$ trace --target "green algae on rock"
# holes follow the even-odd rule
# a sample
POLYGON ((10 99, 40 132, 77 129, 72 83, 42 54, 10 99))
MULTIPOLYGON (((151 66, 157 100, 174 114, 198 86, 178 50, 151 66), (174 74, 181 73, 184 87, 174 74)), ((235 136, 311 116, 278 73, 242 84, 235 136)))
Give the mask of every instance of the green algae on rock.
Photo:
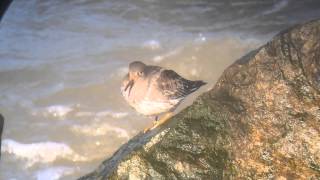
POLYGON ((122 147, 110 158, 101 164, 98 169, 79 179, 238 179, 320 179, 320 20, 296 26, 283 32, 273 38, 270 42, 240 59, 226 70, 212 90, 202 95, 190 106, 172 118, 171 123, 164 125, 161 130, 152 132, 148 134, 139 134, 122 147))

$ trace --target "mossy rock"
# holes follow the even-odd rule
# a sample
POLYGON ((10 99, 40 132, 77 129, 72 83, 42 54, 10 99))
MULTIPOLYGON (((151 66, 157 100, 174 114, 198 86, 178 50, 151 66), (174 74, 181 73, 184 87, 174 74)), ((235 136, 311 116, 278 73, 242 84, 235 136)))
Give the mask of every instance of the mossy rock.
POLYGON ((112 157, 107 160, 95 171, 80 179, 320 179, 320 24, 319 20, 299 25, 282 32, 265 45, 243 57, 227 68, 213 89, 200 96, 192 105, 173 117, 170 123, 163 126, 162 129, 145 134, 139 134, 118 150, 112 157))

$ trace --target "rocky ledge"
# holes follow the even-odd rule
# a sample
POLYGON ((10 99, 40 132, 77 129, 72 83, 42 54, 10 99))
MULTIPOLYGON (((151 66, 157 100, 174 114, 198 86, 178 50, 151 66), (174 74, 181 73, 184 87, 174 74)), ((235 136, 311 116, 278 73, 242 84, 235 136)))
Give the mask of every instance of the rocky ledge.
POLYGON ((320 179, 320 20, 293 27, 281 33, 275 37, 269 43, 241 58, 226 70, 212 90, 202 95, 190 106, 172 118, 171 122, 158 131, 143 135, 139 134, 122 147, 110 158, 102 163, 97 170, 81 178, 82 180, 89 179, 320 179))
POLYGON ((2 135, 4 124, 4 116, 3 118, 2 114, 0 114, 0 159, 1 157, 1 148, 2 142, 1 144, 2 139, 2 135))

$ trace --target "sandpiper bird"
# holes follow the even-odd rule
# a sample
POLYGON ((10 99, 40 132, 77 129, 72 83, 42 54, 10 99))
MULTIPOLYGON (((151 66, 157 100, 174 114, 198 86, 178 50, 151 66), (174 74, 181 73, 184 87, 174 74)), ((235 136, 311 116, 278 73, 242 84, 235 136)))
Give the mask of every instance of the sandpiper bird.
POLYGON ((153 127, 146 128, 144 132, 155 128, 162 124, 170 118, 173 114, 173 112, 185 97, 198 89, 207 83, 200 81, 194 81, 188 80, 182 77, 172 70, 168 70, 164 68, 157 66, 150 66, 143 63, 139 61, 137 61, 130 63, 129 70, 128 74, 124 77, 121 88, 121 92, 126 101, 132 106, 135 110, 144 115, 151 116, 155 116, 155 120, 153 127), (164 114, 162 118, 158 122, 158 116, 164 114))

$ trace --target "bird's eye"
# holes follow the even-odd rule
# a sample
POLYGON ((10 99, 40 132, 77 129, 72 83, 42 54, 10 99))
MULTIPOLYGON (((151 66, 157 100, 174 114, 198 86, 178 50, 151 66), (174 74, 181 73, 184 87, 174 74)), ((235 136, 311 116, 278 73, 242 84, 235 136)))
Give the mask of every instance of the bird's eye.
POLYGON ((141 71, 137 72, 138 77, 139 76, 142 76, 144 74, 142 73, 144 72, 141 71))

